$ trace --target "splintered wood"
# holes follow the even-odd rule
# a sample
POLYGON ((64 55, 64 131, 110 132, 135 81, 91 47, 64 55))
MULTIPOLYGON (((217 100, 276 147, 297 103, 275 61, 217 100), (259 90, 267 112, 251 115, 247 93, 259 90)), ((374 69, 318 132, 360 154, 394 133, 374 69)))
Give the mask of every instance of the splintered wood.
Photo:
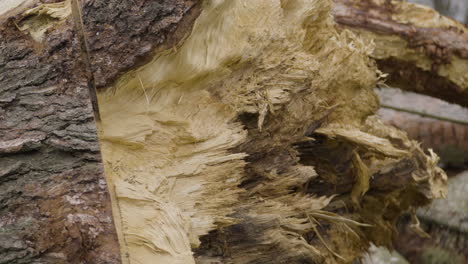
POLYGON ((157 54, 151 62, 125 75, 110 89, 99 93, 102 122, 101 142, 108 183, 113 186, 114 212, 120 236, 122 256, 126 263, 263 263, 298 263, 304 260, 331 263, 348 263, 361 254, 372 242, 378 245, 389 245, 394 232, 393 225, 399 215, 413 206, 419 206, 444 195, 446 175, 436 167, 437 157, 425 155, 416 142, 410 141, 402 132, 382 124, 374 115, 379 105, 373 90, 381 76, 370 57, 374 46, 347 30, 337 31, 330 15, 331 2, 322 0, 258 1, 230 1, 207 1, 191 32, 178 48, 157 54))

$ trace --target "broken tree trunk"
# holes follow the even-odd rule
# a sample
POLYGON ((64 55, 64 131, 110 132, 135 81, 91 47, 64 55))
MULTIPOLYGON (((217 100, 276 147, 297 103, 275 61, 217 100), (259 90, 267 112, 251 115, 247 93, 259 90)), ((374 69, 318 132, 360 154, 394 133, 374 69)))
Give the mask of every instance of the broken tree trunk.
MULTIPOLYGON (((121 263, 121 254, 111 210, 111 203, 104 175, 95 122, 88 90, 88 76, 71 15, 70 2, 40 5, 37 1, 13 2, 3 1, 0 5, 2 14, 0 18, 0 238, 0 263, 121 263), (18 8, 8 11, 8 4, 18 8)), ((93 55, 94 73, 100 86, 107 85, 121 72, 138 63, 139 56, 149 53, 153 47, 167 39, 176 38, 173 34, 175 25, 194 3, 187 1, 173 1, 169 4, 151 2, 137 8, 132 1, 87 1, 84 10, 86 24, 93 36, 89 38, 93 55)))
POLYGON ((1 129, 2 162, 13 168, 3 172, 1 226, 12 240, 1 243, 0 263, 179 263, 348 263, 363 253, 370 244, 391 246, 395 221, 403 212, 425 204, 445 194, 446 175, 437 167, 437 155, 424 151, 402 132, 381 123, 375 115, 379 104, 373 89, 383 79, 370 56, 373 48, 349 30, 337 30, 331 15, 331 0, 247 1, 242 0, 206 1, 87 0, 82 3, 82 16, 89 49, 90 66, 96 83, 101 122, 94 123, 89 92, 90 78, 77 36, 83 33, 73 29, 70 2, 42 4, 32 1, 1 16, 0 99, 2 104, 1 129), (29 225, 32 218, 40 229, 29 225), (101 168, 105 168, 106 188, 101 168), (101 159, 96 134, 100 140, 101 159), (70 239, 80 243, 69 244, 70 239))
POLYGON ((463 24, 441 15, 430 8, 404 1, 366 0, 334 0, 333 13, 336 22, 343 27, 351 30, 359 35, 362 39, 375 42, 375 48, 371 56, 377 61, 378 67, 381 71, 388 74, 387 83, 396 87, 432 96, 467 107, 468 103, 468 30, 463 24))

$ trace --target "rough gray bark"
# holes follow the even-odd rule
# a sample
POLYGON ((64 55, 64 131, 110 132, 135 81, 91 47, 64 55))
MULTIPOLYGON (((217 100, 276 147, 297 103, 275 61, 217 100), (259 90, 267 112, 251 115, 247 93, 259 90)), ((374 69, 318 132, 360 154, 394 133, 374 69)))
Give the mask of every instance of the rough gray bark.
MULTIPOLYGON (((105 180, 96 129, 90 102, 84 65, 81 60, 79 47, 71 18, 47 31, 46 38, 41 42, 34 41, 27 31, 20 31, 16 25, 21 25, 25 20, 48 15, 35 15, 24 17, 17 10, 14 16, 2 14, 0 29, 0 263, 120 263, 120 250, 113 222, 110 200, 105 180)), ((98 86, 105 86, 114 80, 119 73, 136 64, 140 57, 153 51, 155 47, 178 37, 173 33, 182 16, 194 6, 194 1, 84 1, 84 16, 89 38, 95 75, 98 86)))
POLYGON ((39 55, 35 52, 29 40, 23 36, 11 35, 4 28, 1 33, 0 65, 1 113, 0 123, 1 205, 0 263, 119 263, 119 252, 110 207, 110 202, 103 174, 95 123, 90 106, 86 80, 61 67, 66 61, 49 62, 47 52, 39 55))

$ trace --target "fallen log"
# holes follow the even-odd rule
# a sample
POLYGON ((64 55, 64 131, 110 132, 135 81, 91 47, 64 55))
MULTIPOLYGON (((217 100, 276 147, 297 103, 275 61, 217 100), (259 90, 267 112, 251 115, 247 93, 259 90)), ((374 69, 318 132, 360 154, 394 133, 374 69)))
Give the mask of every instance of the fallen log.
POLYGON ((441 15, 430 8, 404 1, 364 0, 334 0, 333 13, 335 20, 340 26, 351 30, 367 41, 375 43, 375 48, 371 56, 376 59, 379 69, 388 75, 387 83, 392 86, 432 96, 467 107, 468 103, 468 29, 462 24, 441 15))
POLYGON ((82 2, 82 17, 92 73, 96 83, 100 122, 93 118, 88 71, 71 14, 70 2, 41 4, 35 2, 2 15, 0 30, 1 144, 5 147, 0 161, 11 167, 2 185, 2 225, 9 235, 0 253, 0 263, 177 263, 348 263, 363 253, 371 243, 389 246, 395 233, 394 225, 400 214, 445 195, 446 175, 437 166, 437 155, 426 153, 403 133, 381 123, 375 115, 379 104, 373 89, 383 78, 370 57, 371 47, 349 30, 337 31, 331 15, 332 3, 326 0, 254 1, 140 1, 88 1, 82 2), (41 169, 40 177, 28 170, 22 164, 41 169), (81 234, 73 245, 68 243, 75 231, 81 234), (27 224, 33 218, 40 228, 27 224), (54 196, 59 204, 49 202, 54 196), (92 226, 87 219, 96 219, 92 226))

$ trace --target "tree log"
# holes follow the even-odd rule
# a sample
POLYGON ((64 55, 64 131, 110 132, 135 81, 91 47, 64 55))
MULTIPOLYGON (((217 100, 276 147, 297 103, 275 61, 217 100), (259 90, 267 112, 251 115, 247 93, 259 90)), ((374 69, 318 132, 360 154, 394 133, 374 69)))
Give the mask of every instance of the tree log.
POLYGON ((335 20, 341 27, 349 29, 361 36, 362 38, 375 43, 375 48, 371 56, 376 59, 379 69, 388 75, 387 83, 392 86, 432 96, 467 107, 468 103, 468 29, 463 25, 449 18, 442 16, 432 9, 423 6, 402 1, 364 0, 334 0, 333 13, 335 20))
MULTIPOLYGON (((22 4, 1 16, 0 37, 0 199, 0 263, 121 263, 119 245, 112 215, 110 198, 104 175, 97 133, 89 95, 86 68, 80 56, 80 49, 70 14, 70 2, 46 4, 30 1, 22 4)), ((119 73, 143 61, 142 56, 151 53, 161 42, 170 43, 165 39, 176 39, 175 25, 194 4, 190 1, 168 1, 164 3, 148 2, 135 6, 135 1, 85 1, 84 6, 84 18, 91 47, 93 71, 99 87, 111 83, 119 73)))
POLYGON ((395 221, 403 212, 445 195, 446 176, 437 166, 437 155, 423 151, 418 144, 396 129, 382 124, 375 115, 379 103, 373 89, 382 78, 369 55, 371 48, 351 31, 337 31, 331 16, 331 0, 252 1, 236 0, 198 2, 186 0, 171 1, 123 0, 98 1, 88 0, 82 4, 82 15, 93 77, 96 81, 101 122, 93 120, 88 75, 70 13, 69 2, 38 4, 10 12, 0 27, 2 54, 0 82, 2 109, 2 162, 8 170, 2 184, 2 226, 15 241, 6 241, 0 253, 0 263, 194 263, 349 263, 364 252, 370 243, 391 246, 395 221), (102 164, 108 189, 103 181, 102 164))

